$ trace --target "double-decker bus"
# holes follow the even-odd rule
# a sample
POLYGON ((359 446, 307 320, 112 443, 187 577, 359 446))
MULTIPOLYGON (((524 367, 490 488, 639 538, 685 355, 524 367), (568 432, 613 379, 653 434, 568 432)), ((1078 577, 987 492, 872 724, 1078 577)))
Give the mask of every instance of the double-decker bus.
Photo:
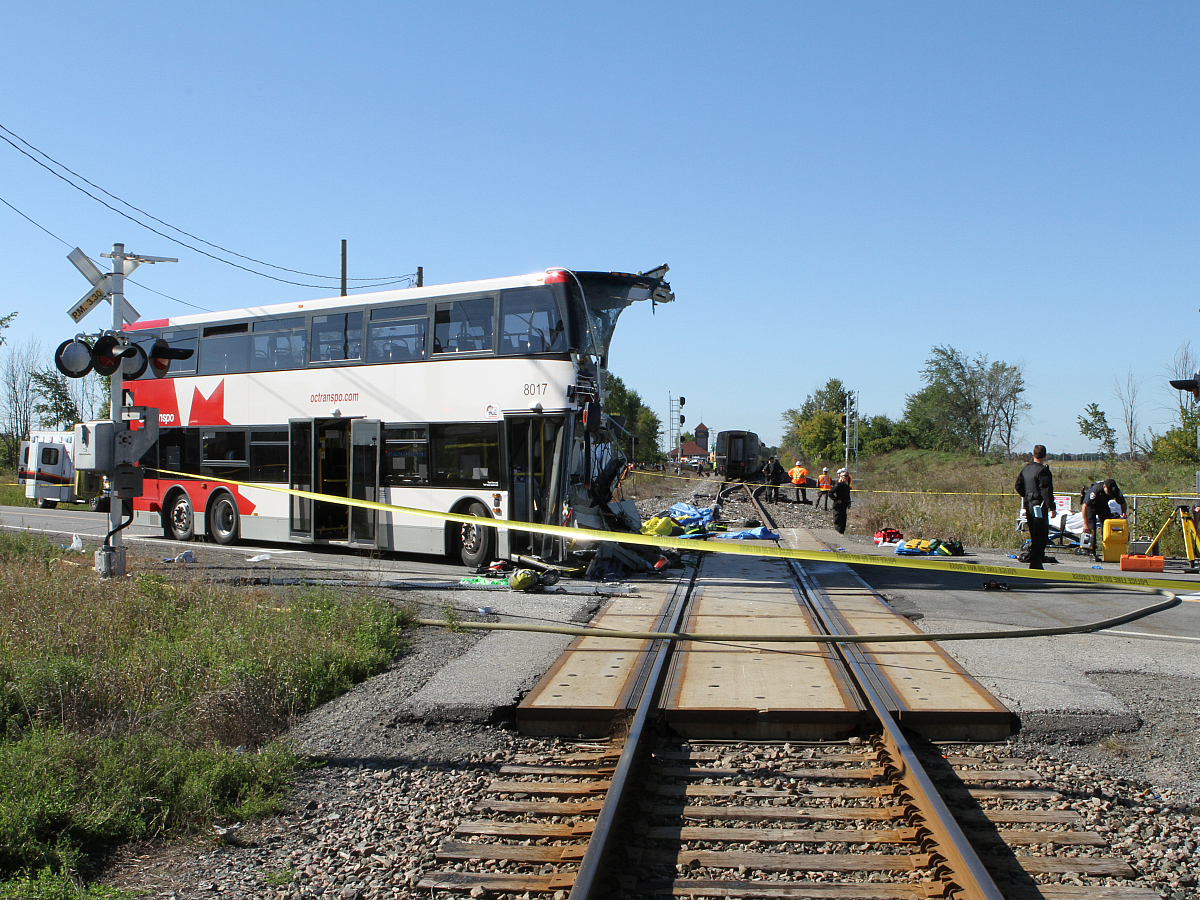
POLYGON ((625 461, 601 406, 608 349, 619 314, 636 300, 672 301, 665 266, 644 275, 548 269, 544 273, 143 321, 126 326, 130 338, 149 352, 156 339, 195 352, 186 360, 173 360, 166 378, 148 372, 125 385, 134 405, 159 409, 159 440, 143 458, 144 494, 133 501, 134 519, 180 541, 206 536, 223 545, 242 539, 335 544, 459 557, 469 567, 519 553, 562 559, 568 551, 561 538, 457 523, 306 498, 251 486, 255 483, 420 509, 534 523, 602 528, 637 528, 637 512, 611 498, 625 461))

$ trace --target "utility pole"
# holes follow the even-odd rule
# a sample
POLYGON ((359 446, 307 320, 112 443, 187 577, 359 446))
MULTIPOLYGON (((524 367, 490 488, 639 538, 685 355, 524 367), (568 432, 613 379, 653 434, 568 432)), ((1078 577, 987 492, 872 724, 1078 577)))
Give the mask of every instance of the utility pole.
POLYGON ((347 296, 347 242, 344 238, 341 242, 341 296, 347 296))
POLYGON ((423 287, 423 267, 418 265, 416 275, 416 287, 423 287))

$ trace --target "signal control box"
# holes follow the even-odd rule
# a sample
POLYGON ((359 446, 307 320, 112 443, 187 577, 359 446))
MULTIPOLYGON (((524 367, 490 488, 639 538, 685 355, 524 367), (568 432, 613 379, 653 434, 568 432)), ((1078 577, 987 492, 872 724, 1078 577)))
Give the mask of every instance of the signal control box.
POLYGON ((76 469, 83 471, 111 472, 114 465, 115 436, 117 424, 110 420, 101 420, 77 424, 74 429, 74 438, 76 461, 76 469))
POLYGON ((113 495, 120 498, 130 498, 143 495, 143 472, 139 464, 144 454, 156 444, 158 435, 158 409, 145 407, 121 407, 122 422, 104 420, 82 423, 75 426, 74 437, 77 448, 76 470, 102 472, 111 476, 113 495))

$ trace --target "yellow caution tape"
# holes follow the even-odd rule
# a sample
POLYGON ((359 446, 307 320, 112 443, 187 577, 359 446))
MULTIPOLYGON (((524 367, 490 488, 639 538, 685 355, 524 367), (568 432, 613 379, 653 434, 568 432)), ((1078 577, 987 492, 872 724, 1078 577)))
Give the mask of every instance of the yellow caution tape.
POLYGON ((1048 570, 1030 570, 910 557, 886 557, 830 551, 810 551, 724 541, 687 539, 531 523, 512 520, 484 518, 322 494, 273 484, 243 482, 227 478, 202 478, 184 473, 146 467, 147 471, 194 481, 206 481, 274 492, 342 505, 493 528, 559 536, 575 540, 586 539, 659 548, 668 547, 680 550, 813 562, 838 562, 847 564, 944 571, 973 575, 981 574, 1052 581, 1178 590, 1190 586, 1190 582, 1104 574, 1055 572, 1048 570))

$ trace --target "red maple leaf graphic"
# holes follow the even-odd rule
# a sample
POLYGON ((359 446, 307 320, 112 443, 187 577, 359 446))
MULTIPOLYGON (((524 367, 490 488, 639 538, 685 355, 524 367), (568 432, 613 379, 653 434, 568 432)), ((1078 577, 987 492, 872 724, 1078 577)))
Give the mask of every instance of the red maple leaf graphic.
POLYGON ((224 382, 223 378, 210 397, 206 399, 202 396, 198 388, 195 387, 190 412, 189 425, 206 425, 229 424, 224 416, 224 382))

